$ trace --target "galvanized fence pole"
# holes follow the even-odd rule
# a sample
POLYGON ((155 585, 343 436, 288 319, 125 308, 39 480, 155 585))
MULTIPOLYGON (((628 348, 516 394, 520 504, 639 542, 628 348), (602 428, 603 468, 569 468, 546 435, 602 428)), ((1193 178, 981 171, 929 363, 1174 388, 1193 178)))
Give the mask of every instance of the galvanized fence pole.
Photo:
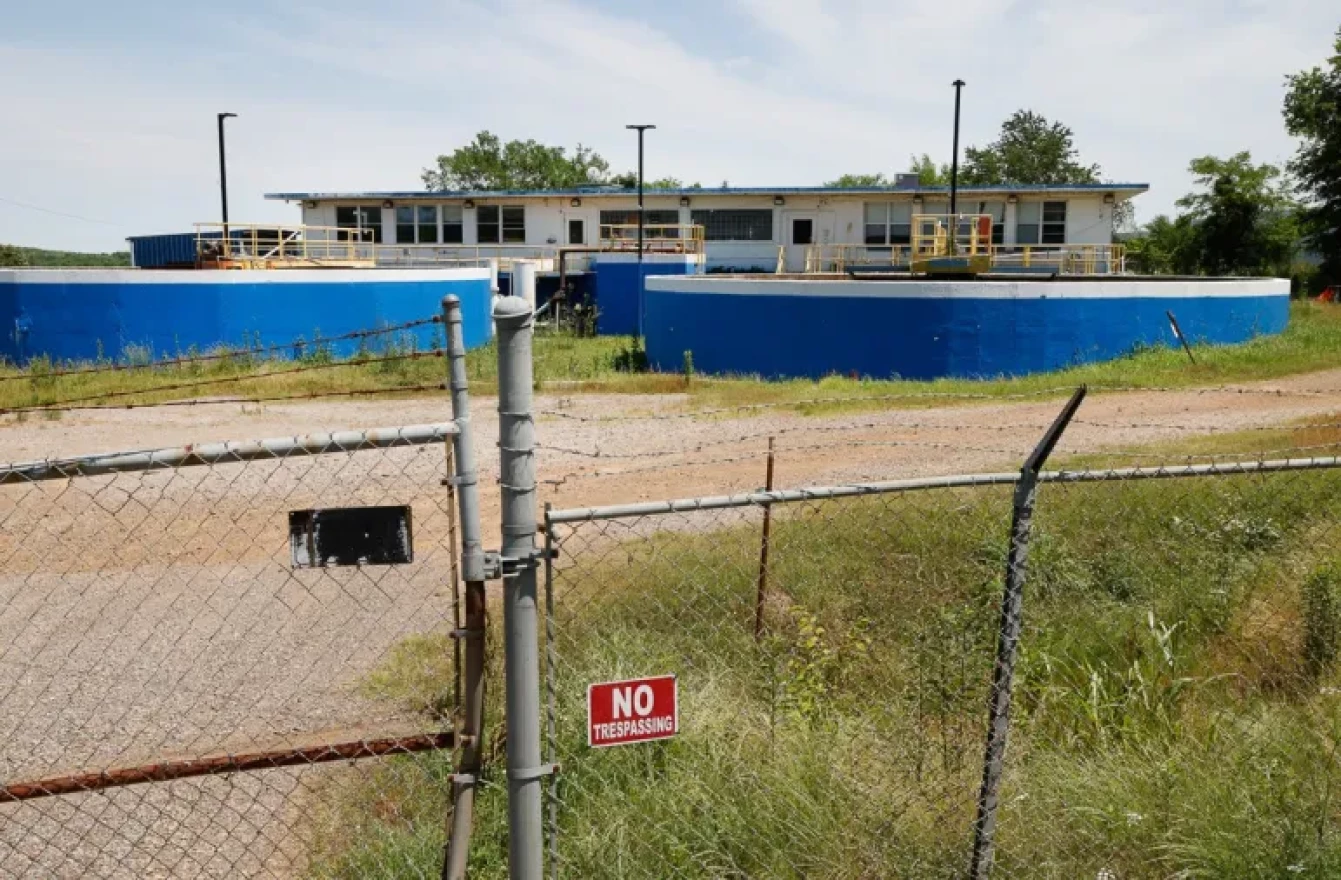
POLYGON ((453 442, 455 469, 451 480, 459 500, 462 578, 465 582, 465 626, 454 633, 458 645, 465 643, 464 673, 457 671, 463 683, 458 716, 454 721, 460 756, 453 778, 453 809, 447 849, 442 872, 443 880, 462 880, 466 874, 473 819, 474 800, 480 774, 485 690, 485 645, 486 621, 485 561, 483 548, 477 470, 470 411, 462 318, 459 298, 451 294, 441 301, 448 357, 448 381, 456 430, 453 442))
POLYGON ((986 880, 990 874, 995 854, 994 841, 998 804, 1008 736, 1014 672, 1022 625, 1022 604, 1033 515, 1040 471, 1085 397, 1086 387, 1080 386, 1044 435, 1023 466, 1014 491, 1010 542, 1000 618, 997 652, 991 688, 983 776, 977 807, 969 877, 973 880, 986 880))
POLYGON ((531 307, 519 297, 502 297, 495 304, 493 315, 497 330, 498 356, 500 481, 502 533, 500 560, 504 581, 505 677, 510 877, 514 880, 541 880, 543 874, 542 781, 554 768, 541 762, 537 571, 540 554, 536 548, 537 485, 534 453, 535 429, 532 401, 532 350, 534 323, 531 307))
MULTIPOLYGON (((553 562, 557 555, 554 527, 550 517, 552 505, 546 501, 544 508, 545 587, 546 701, 546 759, 550 765, 557 768, 557 669, 558 655, 554 614, 554 575, 553 562)), ((559 880, 558 845, 559 794, 552 780, 549 790, 546 833, 548 844, 549 880, 559 880)))

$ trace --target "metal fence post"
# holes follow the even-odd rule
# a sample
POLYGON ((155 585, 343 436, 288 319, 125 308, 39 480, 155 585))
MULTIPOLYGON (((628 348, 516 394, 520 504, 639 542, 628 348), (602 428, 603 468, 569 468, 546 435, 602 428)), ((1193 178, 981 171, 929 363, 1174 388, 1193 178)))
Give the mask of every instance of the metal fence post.
POLYGON ((485 564, 482 540, 477 471, 471 421, 460 298, 450 294, 442 300, 442 317, 445 329, 448 363, 448 381, 454 418, 458 431, 453 439, 455 470, 451 479, 456 490, 460 514, 462 577, 465 582, 465 626, 454 634, 458 645, 464 642, 465 663, 460 716, 454 721, 461 756, 453 778, 453 809, 447 849, 441 877, 445 880, 462 880, 466 874, 473 819, 473 807, 480 769, 485 691, 485 649, 486 615, 485 564))
POLYGON ((1014 492, 1010 543, 1001 611, 997 651, 991 690, 983 776, 978 802, 969 875, 972 880, 987 880, 995 855, 994 842, 998 803, 1008 735, 1014 671, 1022 626, 1022 603, 1039 472, 1084 399, 1087 389, 1082 385, 1074 393, 1024 464, 1014 492))
POLYGON ((541 765, 537 579, 536 516, 537 489, 534 453, 535 429, 532 405, 532 369, 533 311, 523 299, 508 296, 496 301, 493 314, 497 332, 498 357, 500 480, 502 531, 501 562, 504 576, 505 700, 507 719, 507 756, 510 877, 514 880, 541 880, 543 875, 542 780, 554 768, 541 765))

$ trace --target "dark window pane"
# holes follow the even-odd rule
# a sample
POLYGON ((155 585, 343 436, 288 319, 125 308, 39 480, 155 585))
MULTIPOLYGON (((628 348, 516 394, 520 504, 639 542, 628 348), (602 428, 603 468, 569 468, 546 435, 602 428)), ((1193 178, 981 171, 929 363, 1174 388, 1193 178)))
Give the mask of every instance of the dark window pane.
POLYGON ((704 227, 706 241, 773 241, 772 220, 773 213, 771 209, 728 209, 726 210, 697 210, 692 212, 692 223, 704 227))
POLYGON ((584 221, 580 219, 570 219, 568 222, 568 244, 573 245, 580 245, 585 243, 584 225, 584 221))
POLYGON ((794 219, 792 222, 792 245, 808 245, 813 244, 814 221, 810 219, 794 219))
POLYGON ((907 245, 911 243, 911 224, 901 223, 896 223, 890 225, 890 244, 895 245, 907 245))
POLYGON ((1039 224, 1031 224, 1021 223, 1017 225, 1017 243, 1023 245, 1031 245, 1039 243, 1039 224))
POLYGON ((1042 244, 1065 244, 1065 233, 1064 226, 1060 224, 1044 224, 1042 231, 1042 244))
POLYGON ((523 207, 510 206, 502 208, 502 240, 506 243, 524 243, 526 239, 524 218, 525 212, 523 207))
POLYGON ((1045 223, 1054 222, 1059 222, 1064 223, 1066 218, 1066 202, 1045 202, 1043 206, 1043 220, 1045 223))
POLYGON ((416 212, 418 229, 417 238, 419 243, 434 243, 438 242, 437 229, 437 209, 433 206, 419 206, 416 212))
POLYGON ((346 241, 350 240, 381 243, 381 209, 352 206, 336 208, 336 225, 342 230, 336 234, 339 240, 346 241))
POLYGON ((865 244, 870 245, 881 245, 886 244, 886 225, 882 223, 880 224, 867 224, 865 227, 865 244))
POLYGON ((459 244, 463 242, 463 222, 458 221, 444 222, 442 228, 442 243, 447 244, 459 244))
POLYGON ((476 209, 477 229, 477 239, 480 244, 496 244, 500 242, 499 212, 498 206, 481 206, 476 209))

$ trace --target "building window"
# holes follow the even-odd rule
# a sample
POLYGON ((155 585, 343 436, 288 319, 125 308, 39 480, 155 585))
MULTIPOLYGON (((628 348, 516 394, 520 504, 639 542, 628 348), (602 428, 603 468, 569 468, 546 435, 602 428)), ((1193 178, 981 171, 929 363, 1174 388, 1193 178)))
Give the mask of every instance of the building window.
POLYGON ((691 214, 692 223, 704 227, 705 241, 773 241, 773 209, 727 209, 725 210, 694 210, 691 214))
POLYGON ((381 207, 336 206, 337 239, 341 241, 366 241, 380 244, 382 241, 381 218, 381 207))
POLYGON ((1016 243, 1020 245, 1035 245, 1039 244, 1041 210, 1041 203, 1035 202, 1020 202, 1017 206, 1016 216, 1017 222, 1016 243))
POLYGON ((580 218, 569 218, 567 221, 567 227, 568 231, 567 240, 567 245, 581 245, 585 244, 585 220, 580 218))
POLYGON ((437 206, 402 206, 396 208, 396 244, 432 244, 438 242, 437 206))
POLYGON ((477 242, 481 244, 496 244, 501 242, 500 211, 499 206, 479 206, 476 210, 477 232, 477 242))
MULTIPOLYGON (((636 239, 637 233, 635 228, 625 229, 609 229, 618 226, 636 227, 638 223, 638 212, 635 208, 628 210, 600 210, 600 224, 603 228, 602 233, 604 237, 615 239, 636 239)), ((663 227, 677 227, 679 223, 679 210, 645 210, 644 215, 645 238, 679 238, 679 230, 663 227)))
POLYGON ((910 202, 879 203, 865 203, 865 235, 864 240, 867 245, 908 245, 911 240, 911 230, 912 206, 910 202))
POLYGON ((461 205, 442 205, 441 210, 441 219, 442 227, 441 242, 445 244, 460 244, 464 242, 463 231, 463 210, 461 205))
POLYGON ((525 224, 525 209, 521 206, 481 206, 476 209, 477 225, 477 241, 481 244, 516 243, 526 243, 525 224))
POLYGON ((1063 201, 1049 201, 1042 204, 1042 222, 1041 243, 1046 244, 1064 244, 1066 240, 1065 230, 1066 224, 1067 203, 1063 201))
POLYGON ((508 243, 525 243, 526 239, 525 222, 525 208, 520 206, 504 206, 502 210, 502 224, 503 242, 508 243))

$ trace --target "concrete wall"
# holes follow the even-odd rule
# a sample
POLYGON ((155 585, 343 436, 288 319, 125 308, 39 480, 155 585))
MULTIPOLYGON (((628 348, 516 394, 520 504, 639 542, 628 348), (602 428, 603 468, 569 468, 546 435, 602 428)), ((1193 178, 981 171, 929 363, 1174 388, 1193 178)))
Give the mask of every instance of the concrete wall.
MULTIPOLYGON (((126 270, 66 271, 0 269, 0 356, 17 363, 42 354, 59 361, 121 357, 129 346, 146 348, 159 357, 225 344, 239 346, 276 345, 426 318, 439 313, 441 297, 451 292, 462 298, 467 345, 487 343, 489 332, 488 270, 360 270, 148 271, 126 270)), ((434 325, 414 329, 419 346, 426 348, 443 338, 441 327, 434 325)), ((357 341, 342 345, 342 355, 354 351, 357 341)), ((375 348, 380 338, 368 341, 375 348)))
POLYGON ((1239 343, 1259 334, 1280 333, 1289 316, 1289 281, 1278 279, 1174 281, 875 281, 724 278, 698 277, 646 279, 645 309, 646 348, 653 367, 667 371, 679 370, 685 350, 692 351, 696 368, 708 373, 756 374, 766 377, 813 377, 854 372, 872 378, 984 377, 1028 374, 1121 356, 1141 345, 1175 345, 1165 311, 1172 311, 1193 342, 1239 343))

